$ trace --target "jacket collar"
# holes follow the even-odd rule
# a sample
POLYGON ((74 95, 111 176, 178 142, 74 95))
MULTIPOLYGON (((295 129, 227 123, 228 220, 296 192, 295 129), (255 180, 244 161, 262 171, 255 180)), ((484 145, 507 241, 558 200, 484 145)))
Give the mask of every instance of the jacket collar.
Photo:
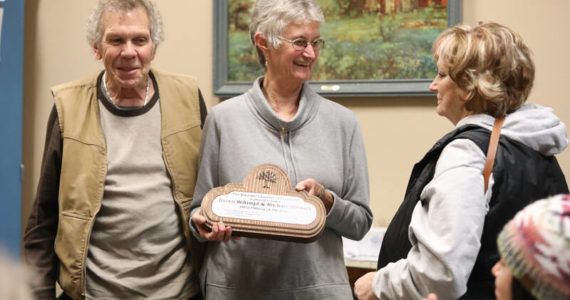
POLYGON ((295 131, 315 118, 318 108, 323 99, 323 98, 311 90, 307 82, 303 83, 301 91, 301 96, 298 110, 294 118, 288 121, 281 119, 271 107, 264 96, 260 85, 264 77, 260 77, 255 80, 253 85, 245 95, 250 108, 253 110, 255 115, 264 123, 278 131, 282 129, 289 131, 295 131))

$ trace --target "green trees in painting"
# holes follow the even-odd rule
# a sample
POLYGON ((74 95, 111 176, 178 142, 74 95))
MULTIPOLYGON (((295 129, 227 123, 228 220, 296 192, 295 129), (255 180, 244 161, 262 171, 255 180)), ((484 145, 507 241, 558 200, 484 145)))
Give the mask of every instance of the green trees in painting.
MULTIPOLYGON (((318 0, 325 15, 326 22, 321 28, 321 35, 326 41, 326 47, 321 50, 312 78, 314 80, 381 80, 404 79, 427 79, 435 76, 436 68, 431 52, 431 46, 436 37, 447 27, 447 0, 318 0)), ((229 0, 229 23, 228 76, 230 81, 251 81, 264 72, 257 62, 255 51, 248 38, 249 13, 254 0, 229 0)))
POLYGON ((246 31, 249 29, 250 11, 254 1, 248 0, 228 0, 228 10, 230 13, 230 17, 228 21, 229 25, 231 26, 233 30, 246 31))

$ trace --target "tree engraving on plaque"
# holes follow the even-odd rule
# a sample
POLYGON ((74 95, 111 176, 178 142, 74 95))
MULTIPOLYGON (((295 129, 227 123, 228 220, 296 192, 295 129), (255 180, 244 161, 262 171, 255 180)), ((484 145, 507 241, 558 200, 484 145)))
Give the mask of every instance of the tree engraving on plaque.
POLYGON ((277 181, 277 174, 269 170, 262 170, 262 171, 258 173, 257 178, 259 180, 265 181, 264 182, 263 188, 268 188, 270 187, 270 183, 276 183, 277 181))

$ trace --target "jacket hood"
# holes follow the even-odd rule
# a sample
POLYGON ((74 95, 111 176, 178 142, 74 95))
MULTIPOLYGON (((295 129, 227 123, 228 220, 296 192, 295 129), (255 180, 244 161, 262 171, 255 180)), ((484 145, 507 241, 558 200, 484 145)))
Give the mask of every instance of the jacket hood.
MULTIPOLYGON (((553 109, 536 104, 526 104, 514 112, 507 115, 502 128, 501 134, 518 141, 546 156, 551 156, 561 152, 568 146, 568 141, 566 125, 555 115, 553 109)), ((468 116, 458 122, 457 127, 469 124, 473 124, 492 130, 495 120, 492 116, 485 114, 477 114, 468 116)))

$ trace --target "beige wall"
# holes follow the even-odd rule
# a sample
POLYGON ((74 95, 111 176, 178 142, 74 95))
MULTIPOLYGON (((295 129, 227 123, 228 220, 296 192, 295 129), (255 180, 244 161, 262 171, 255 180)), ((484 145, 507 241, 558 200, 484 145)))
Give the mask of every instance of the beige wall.
MULTIPOLYGON (((23 186, 23 220, 27 218, 38 180, 47 119, 52 103, 49 90, 50 86, 84 76, 99 69, 100 63, 95 60, 84 38, 83 26, 89 10, 96 0, 26 0, 24 123, 23 159, 25 166, 23 186)), ((413 166, 437 139, 453 128, 449 121, 435 115, 435 97, 418 98, 356 98, 335 100, 354 111, 360 120, 365 140, 369 166, 371 191, 371 203, 375 216, 375 226, 386 226, 402 199, 409 175, 413 166)), ((528 101, 554 107, 555 111, 566 124, 570 123, 570 104, 566 98, 565 88, 570 84, 570 63, 567 56, 570 51, 570 42, 566 31, 570 26, 570 20, 566 15, 570 8, 570 0, 463 0, 463 23, 474 24, 478 21, 496 21, 511 27, 520 33, 533 51, 537 70, 536 85, 528 101)), ((212 93, 212 14, 212 2, 208 0, 158 0, 158 5, 163 15, 167 40, 159 47, 154 66, 169 71, 192 74, 198 77, 209 108, 220 101, 212 93)), ((557 156, 566 174, 570 173, 570 150, 557 156)))

